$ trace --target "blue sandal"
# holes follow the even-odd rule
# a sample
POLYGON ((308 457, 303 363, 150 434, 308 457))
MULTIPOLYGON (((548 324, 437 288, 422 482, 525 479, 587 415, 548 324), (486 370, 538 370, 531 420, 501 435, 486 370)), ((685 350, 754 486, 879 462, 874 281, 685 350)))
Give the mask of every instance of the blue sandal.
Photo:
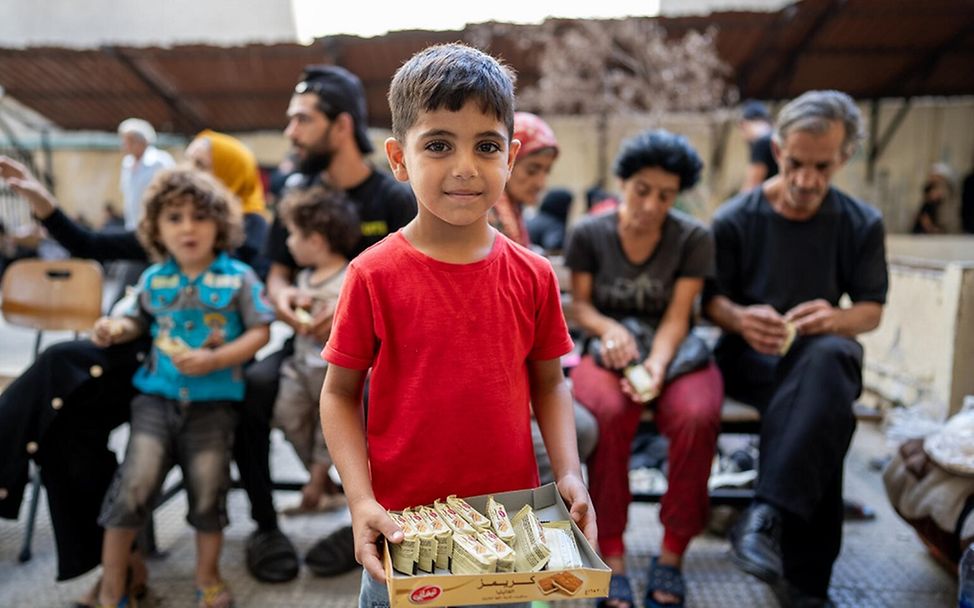
POLYGON ((609 602, 615 602, 615 606, 620 606, 620 602, 628 604, 628 608, 634 608, 634 599, 631 584, 627 575, 623 574, 612 574, 610 580, 609 594, 608 597, 600 599, 596 602, 596 608, 610 608, 609 602))
POLYGON ((659 565, 657 557, 653 557, 648 576, 645 603, 646 608, 683 608, 686 593, 685 581, 680 569, 674 566, 659 565), (664 604, 656 601, 653 594, 658 591, 669 594, 679 598, 678 603, 668 603, 664 604))

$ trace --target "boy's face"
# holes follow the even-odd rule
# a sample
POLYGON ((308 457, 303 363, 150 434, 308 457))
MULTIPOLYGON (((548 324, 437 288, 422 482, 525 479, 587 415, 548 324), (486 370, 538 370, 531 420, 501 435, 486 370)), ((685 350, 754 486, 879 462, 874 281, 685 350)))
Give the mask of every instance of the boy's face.
POLYGON ((166 206, 161 210, 158 219, 159 238, 167 252, 176 260, 180 267, 201 270, 210 264, 215 256, 214 250, 218 229, 216 220, 198 209, 191 198, 187 197, 182 200, 166 206))
POLYGON ((290 222, 286 223, 289 234, 286 243, 291 254, 297 264, 305 267, 314 266, 316 262, 322 255, 330 252, 330 247, 324 236, 316 232, 303 233, 299 228, 290 222))
POLYGON ((485 218, 487 212, 500 198, 510 174, 520 142, 509 142, 505 124, 492 115, 484 114, 478 101, 468 101, 457 113, 444 109, 420 113, 416 122, 407 130, 404 143, 392 138, 386 141, 386 152, 394 174, 399 181, 409 181, 419 203, 419 213, 453 226, 467 226, 485 218))

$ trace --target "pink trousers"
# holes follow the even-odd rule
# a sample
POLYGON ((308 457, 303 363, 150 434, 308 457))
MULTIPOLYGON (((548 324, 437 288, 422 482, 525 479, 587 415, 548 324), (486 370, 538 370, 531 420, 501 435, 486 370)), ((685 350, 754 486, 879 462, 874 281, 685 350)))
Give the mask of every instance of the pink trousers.
MULTIPOLYGON (((681 376, 664 386, 662 393, 652 404, 656 426, 669 441, 668 462, 668 489, 661 501, 660 519, 664 529, 663 549, 682 555, 692 538, 705 527, 709 504, 707 484, 719 430, 723 391, 722 377, 716 365, 712 363, 706 367, 681 376)), ((605 558, 624 555, 623 534, 627 524, 629 505, 632 499, 629 486, 628 469, 632 442, 637 430, 644 405, 631 400, 622 392, 619 374, 597 366, 590 356, 585 356, 571 374, 575 399, 596 416, 599 427, 599 441, 588 462, 589 489, 597 515, 600 551, 605 558)))

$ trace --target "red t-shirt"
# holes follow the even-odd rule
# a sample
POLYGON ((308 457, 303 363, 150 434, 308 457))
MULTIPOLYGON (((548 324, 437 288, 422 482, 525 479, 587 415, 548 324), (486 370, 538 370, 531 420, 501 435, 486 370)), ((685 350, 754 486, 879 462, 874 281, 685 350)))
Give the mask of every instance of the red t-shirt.
POLYGON ((538 478, 530 430, 528 361, 558 358, 573 348, 561 308, 557 279, 548 261, 498 234, 487 258, 470 264, 450 264, 430 258, 413 247, 399 231, 362 253, 349 265, 334 319, 333 331, 322 355, 331 364, 360 371, 372 367, 366 432, 373 490, 379 503, 390 510, 425 504, 452 494, 466 496, 536 487, 538 478))

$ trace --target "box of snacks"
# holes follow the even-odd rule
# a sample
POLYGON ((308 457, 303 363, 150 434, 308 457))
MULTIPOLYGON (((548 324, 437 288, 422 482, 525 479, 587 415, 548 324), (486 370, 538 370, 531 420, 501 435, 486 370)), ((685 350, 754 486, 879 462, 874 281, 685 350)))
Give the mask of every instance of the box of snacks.
POLYGON ((445 497, 431 505, 418 505, 390 515, 404 531, 405 539, 399 546, 386 543, 384 559, 391 608, 419 606, 450 606, 476 604, 499 604, 540 600, 549 601, 603 597, 607 596, 611 572, 589 544, 570 515, 554 484, 548 484, 539 488, 465 498, 445 497))

